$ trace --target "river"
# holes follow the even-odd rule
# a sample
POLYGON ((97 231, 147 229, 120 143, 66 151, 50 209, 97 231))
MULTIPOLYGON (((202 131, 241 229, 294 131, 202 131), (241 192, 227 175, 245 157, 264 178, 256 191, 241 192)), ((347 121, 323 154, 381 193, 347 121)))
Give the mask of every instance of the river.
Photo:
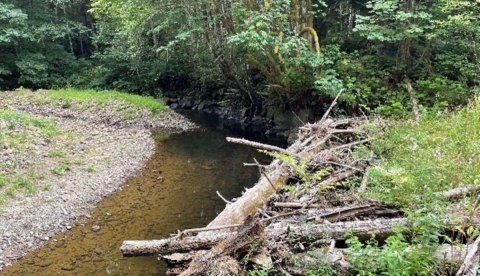
MULTIPOLYGON (((186 115, 201 125, 200 129, 190 132, 169 135, 161 132, 155 132, 156 147, 155 154, 150 158, 142 172, 128 180, 122 190, 105 199, 94 209, 90 212, 90 217, 86 222, 52 238, 47 245, 31 253, 0 273, 4 275, 89 275, 164 275, 165 265, 157 260, 156 256, 125 258, 120 254, 119 248, 123 240, 140 239, 157 239, 167 237, 178 230, 205 226, 226 206, 216 193, 216 190, 227 199, 240 196, 245 187, 250 187, 255 184, 259 177, 258 169, 254 167, 243 167, 244 162, 252 163, 254 157, 262 163, 269 163, 269 158, 253 149, 243 146, 227 143, 226 136, 241 137, 264 142, 266 138, 252 132, 244 131, 207 114, 192 113, 186 115), (92 226, 100 225, 100 230, 96 232, 92 231, 92 226)), ((269 143, 285 146, 285 141, 270 139, 269 143)))

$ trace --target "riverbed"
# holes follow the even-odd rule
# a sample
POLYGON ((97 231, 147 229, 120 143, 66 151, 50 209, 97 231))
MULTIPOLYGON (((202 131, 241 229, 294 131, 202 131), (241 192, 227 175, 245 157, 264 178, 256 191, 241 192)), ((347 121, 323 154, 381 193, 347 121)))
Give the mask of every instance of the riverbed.
MULTIPOLYGON (((244 167, 243 162, 252 162, 254 157, 262 163, 269 163, 269 158, 254 149, 227 143, 226 136, 242 137, 261 141, 263 136, 237 129, 228 124, 209 115, 189 114, 193 120, 203 126, 195 131, 173 134, 158 132, 154 134, 156 142, 155 154, 149 159, 143 171, 127 181, 122 190, 105 199, 89 213, 88 219, 66 232, 53 237, 47 245, 26 256, 0 274, 7 275, 164 275, 165 266, 154 257, 123 258, 118 249, 124 239, 157 239, 167 237, 178 230, 205 226, 224 208, 225 202, 217 195, 216 191, 229 200, 240 195, 245 188, 254 185, 260 176, 256 167, 244 167)), ((282 145, 283 141, 272 141, 282 145)))

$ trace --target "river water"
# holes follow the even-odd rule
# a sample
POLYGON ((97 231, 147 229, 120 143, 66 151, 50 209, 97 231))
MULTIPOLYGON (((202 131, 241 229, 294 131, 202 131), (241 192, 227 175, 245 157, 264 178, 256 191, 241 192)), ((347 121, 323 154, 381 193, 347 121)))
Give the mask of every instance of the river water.
MULTIPOLYGON (((143 171, 126 182, 123 190, 103 200, 98 206, 90 212, 91 218, 85 223, 55 237, 44 247, 33 252, 0 273, 4 275, 89 275, 164 275, 165 265, 157 260, 155 256, 126 258, 121 255, 119 249, 123 240, 148 239, 157 239, 167 237, 178 230, 205 226, 225 207, 225 203, 216 195, 217 190, 227 199, 240 196, 245 187, 251 187, 259 178, 258 168, 252 167, 243 167, 244 162, 252 162, 254 157, 262 163, 268 163, 269 159, 252 148, 228 143, 225 138, 229 136, 246 138, 259 141, 265 140, 262 136, 240 130, 213 117, 205 114, 193 113, 187 116, 201 125, 200 129, 190 132, 170 135, 160 132, 155 133, 156 149, 154 156, 147 162, 143 171), (100 232, 92 232, 93 225, 101 226, 100 232)), ((285 146, 283 141, 270 141, 269 143, 285 146)))

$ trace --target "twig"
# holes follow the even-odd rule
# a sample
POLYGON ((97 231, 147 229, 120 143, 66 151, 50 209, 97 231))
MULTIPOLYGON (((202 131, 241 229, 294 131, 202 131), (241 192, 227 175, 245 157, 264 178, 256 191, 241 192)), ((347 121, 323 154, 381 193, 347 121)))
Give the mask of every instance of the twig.
POLYGON ((265 219, 261 220, 263 222, 267 222, 278 218, 292 215, 296 215, 300 213, 298 212, 302 213, 302 211, 293 211, 291 212, 285 213, 270 217, 270 218, 265 219))
POLYGON ((329 115, 333 108, 336 104, 338 99, 343 92, 345 90, 341 89, 333 101, 330 106, 322 117, 320 121, 320 124, 324 122, 329 115))
POLYGON ((300 146, 300 148, 302 148, 309 144, 314 138, 315 140, 315 136, 311 135, 313 136, 311 136, 304 141, 302 143, 300 146))
POLYGON ((274 202, 274 207, 279 208, 289 208, 294 209, 313 208, 317 208, 321 205, 315 204, 308 204, 293 202, 274 202))
POLYGON ((305 122, 302 121, 296 113, 292 111, 292 112, 295 116, 302 124, 303 125, 305 125, 305 122))
POLYGON ((195 233, 220 230, 231 228, 239 227, 243 225, 244 224, 234 224, 232 225, 228 225, 215 227, 207 228, 194 228, 181 231, 178 231, 178 233, 174 235, 174 238, 180 238, 187 234, 191 233, 195 233))
POLYGON ((338 166, 343 167, 350 169, 355 170, 359 172, 364 172, 364 170, 354 167, 348 165, 335 162, 329 161, 325 163, 328 164, 334 165, 338 166))
MULTIPOLYGON (((254 163, 243 163, 243 166, 254 166, 258 167, 258 164, 254 163)), ((263 165, 259 165, 263 168, 267 167, 264 165, 263 165)))
POLYGON ((345 148, 349 148, 353 146, 360 145, 358 144, 363 144, 371 140, 372 139, 363 139, 365 140, 358 141, 343 145, 335 147, 336 148, 329 149, 332 151, 341 149, 345 148))
POLYGON ((224 198, 219 192, 220 191, 216 191, 217 195, 226 203, 228 204, 232 204, 232 202, 227 200, 227 199, 224 198))
POLYGON ((361 182, 361 184, 357 191, 359 193, 363 193, 366 189, 368 182, 368 172, 369 171, 365 172, 361 182))
POLYGON ((271 181, 267 174, 265 172, 263 168, 254 157, 254 160, 258 167, 260 172, 267 180, 273 189, 274 189, 275 193, 278 193, 278 190, 277 189, 271 181))

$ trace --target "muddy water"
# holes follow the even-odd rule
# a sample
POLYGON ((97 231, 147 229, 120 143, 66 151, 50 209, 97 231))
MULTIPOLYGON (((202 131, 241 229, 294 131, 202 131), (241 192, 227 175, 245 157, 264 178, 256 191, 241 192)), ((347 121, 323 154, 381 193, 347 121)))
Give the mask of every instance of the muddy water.
POLYGON ((233 129, 226 130, 226 124, 202 116, 193 119, 203 124, 207 121, 211 124, 193 132, 168 135, 156 133, 157 146, 155 155, 148 161, 144 170, 127 182, 123 190, 107 198, 90 212, 91 216, 84 225, 78 225, 69 231, 56 236, 44 247, 28 255, 0 274, 7 275, 164 275, 165 266, 152 257, 123 258, 118 250, 124 239, 156 239, 168 236, 179 229, 206 226, 226 205, 216 194, 217 190, 226 198, 238 197, 243 189, 252 186, 259 178, 257 168, 241 166, 243 162, 251 162, 254 157, 268 163, 264 156, 249 148, 226 143, 225 138, 228 135, 239 137, 246 136, 233 129), (98 232, 91 231, 94 224, 101 227, 98 232))

